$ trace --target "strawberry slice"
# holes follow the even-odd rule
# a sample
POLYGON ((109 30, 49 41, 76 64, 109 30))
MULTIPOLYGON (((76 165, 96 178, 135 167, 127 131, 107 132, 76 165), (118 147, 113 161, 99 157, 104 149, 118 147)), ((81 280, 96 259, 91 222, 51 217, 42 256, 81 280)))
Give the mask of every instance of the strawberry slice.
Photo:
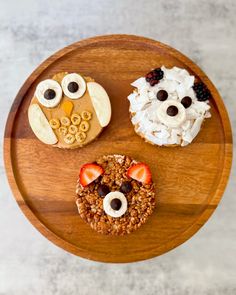
POLYGON ((84 187, 91 183, 95 180, 101 175, 102 175, 104 171, 102 167, 96 164, 92 163, 88 163, 84 165, 83 165, 80 170, 79 181, 80 179, 80 184, 84 187))
POLYGON ((148 166, 144 163, 139 163, 132 166, 128 169, 127 174, 129 177, 138 181, 145 184, 150 184, 151 182, 151 172, 148 166))

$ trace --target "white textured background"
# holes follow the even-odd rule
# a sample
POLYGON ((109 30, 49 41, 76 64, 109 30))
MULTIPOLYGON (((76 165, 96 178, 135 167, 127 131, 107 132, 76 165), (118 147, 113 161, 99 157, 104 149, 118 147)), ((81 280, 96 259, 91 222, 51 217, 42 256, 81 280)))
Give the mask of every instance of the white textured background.
MULTIPOLYGON (((217 86, 228 109, 235 135, 236 125, 236 1, 232 0, 181 0, 142 0, 80 0, 76 1, 56 0, 20 0, 0 0, 0 140, 2 146, 5 121, 10 107, 19 88, 36 66, 55 51, 71 43, 90 36, 113 33, 126 33, 142 35, 156 39, 175 47, 199 64, 217 86)), ((0 295, 77 294, 126 294, 191 295, 195 294, 236 295, 236 189, 235 184, 236 168, 234 164, 230 182, 220 205, 208 223, 190 240, 183 245, 163 256, 144 262, 120 265, 96 263, 73 256, 56 247, 35 230, 19 210, 10 191, 4 171, 1 147, 0 172, 0 295)))

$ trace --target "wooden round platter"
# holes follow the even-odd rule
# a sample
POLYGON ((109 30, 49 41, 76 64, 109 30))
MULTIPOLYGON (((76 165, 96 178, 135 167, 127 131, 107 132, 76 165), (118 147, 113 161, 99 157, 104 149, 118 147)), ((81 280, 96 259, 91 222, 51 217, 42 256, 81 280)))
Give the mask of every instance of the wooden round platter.
POLYGON ((104 262, 129 262, 142 260, 163 254, 189 239, 207 220, 216 208, 223 194, 230 172, 232 157, 232 139, 230 123, 224 104, 215 87, 199 67, 179 52, 159 42, 141 37, 126 35, 108 35, 82 40, 59 51, 45 61, 31 74, 18 93, 10 111, 5 132, 4 153, 6 170, 11 188, 20 207, 30 221, 41 233, 58 246, 81 257, 104 262), (93 161, 102 154, 126 154, 149 165, 157 188, 156 193, 157 207, 147 223, 130 235, 122 236, 106 236, 97 233, 84 223, 78 214, 75 202, 75 189, 79 168, 83 163, 93 161), (202 80, 212 92, 211 108, 212 118, 207 120, 199 134, 192 144, 183 148, 156 147, 145 142, 135 133, 129 117, 127 96, 133 91, 130 83, 150 70, 161 65, 168 67, 176 66, 184 68, 202 80), (63 150, 45 145, 36 138, 30 128, 27 116, 27 110, 36 86, 39 82, 61 71, 79 72, 86 76, 91 76, 106 89, 110 97, 112 106, 112 119, 110 124, 102 133, 97 140, 83 148, 74 150, 63 150))

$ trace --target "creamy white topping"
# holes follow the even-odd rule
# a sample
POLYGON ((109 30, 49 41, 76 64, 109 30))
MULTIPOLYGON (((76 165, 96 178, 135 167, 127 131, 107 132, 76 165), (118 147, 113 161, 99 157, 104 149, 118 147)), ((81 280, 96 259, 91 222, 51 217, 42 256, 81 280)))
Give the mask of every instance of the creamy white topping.
POLYGON ((154 86, 150 86, 150 85, 143 76, 130 84, 136 88, 134 92, 127 97, 130 103, 130 111, 133 115, 131 120, 135 128, 136 132, 140 134, 149 141, 160 146, 165 145, 170 145, 175 144, 183 146, 187 145, 192 142, 199 132, 204 119, 212 116, 209 111, 210 107, 207 101, 198 101, 192 87, 194 84, 194 76, 190 75, 187 70, 176 67, 168 69, 163 66, 161 68, 164 73, 164 77, 154 86), (178 109, 178 114, 175 116, 168 116, 166 112, 169 105, 176 106, 178 109), (182 97, 188 96, 192 99, 192 103, 188 108, 184 108, 181 103, 182 97), (161 101, 157 99, 157 94, 159 90, 165 90, 168 94, 167 100, 161 101))

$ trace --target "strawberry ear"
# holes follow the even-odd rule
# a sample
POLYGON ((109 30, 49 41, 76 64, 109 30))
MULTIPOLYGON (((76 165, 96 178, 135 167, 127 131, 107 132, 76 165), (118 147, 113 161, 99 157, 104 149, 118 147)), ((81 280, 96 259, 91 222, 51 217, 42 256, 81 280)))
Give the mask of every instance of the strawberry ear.
POLYGON ((151 172, 148 166, 144 163, 138 163, 133 165, 128 169, 127 174, 127 176, 142 183, 146 184, 150 184, 152 181, 151 172))
POLYGON ((101 175, 105 172, 104 171, 102 167, 95 163, 87 163, 81 167, 80 172, 79 178, 81 185, 85 187, 86 186, 91 183, 95 180, 101 175))

